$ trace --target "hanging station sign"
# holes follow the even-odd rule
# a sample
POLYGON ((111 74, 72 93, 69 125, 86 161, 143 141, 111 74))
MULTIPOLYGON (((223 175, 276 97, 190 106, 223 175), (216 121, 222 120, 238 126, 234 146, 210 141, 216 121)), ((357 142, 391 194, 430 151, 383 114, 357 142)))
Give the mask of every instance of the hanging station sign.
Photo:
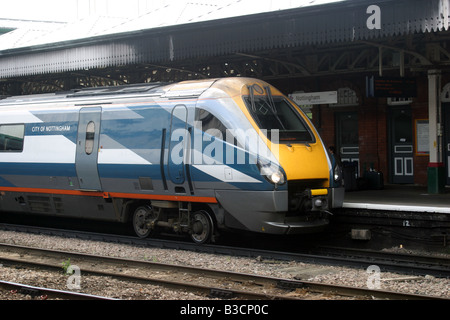
POLYGON ((388 77, 378 77, 372 76, 366 78, 366 93, 367 97, 384 98, 411 98, 417 96, 417 84, 416 79, 412 78, 388 77))
POLYGON ((328 104, 337 103, 337 91, 328 91, 326 92, 317 92, 307 93, 299 92, 295 92, 289 96, 297 105, 302 106, 306 106, 322 104, 328 104))

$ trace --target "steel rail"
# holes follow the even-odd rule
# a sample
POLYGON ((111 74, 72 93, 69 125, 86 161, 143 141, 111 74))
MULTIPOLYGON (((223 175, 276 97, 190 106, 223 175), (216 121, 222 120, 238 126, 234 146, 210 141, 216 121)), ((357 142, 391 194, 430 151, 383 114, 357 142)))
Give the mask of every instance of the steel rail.
POLYGON ((69 300, 119 300, 117 299, 89 294, 75 292, 71 291, 61 290, 43 287, 32 286, 24 284, 6 281, 0 280, 0 289, 7 290, 11 291, 11 294, 18 294, 29 295, 35 298, 38 297, 42 300, 53 299, 59 298, 69 300))
MULTIPOLYGON (((12 250, 20 253, 20 255, 31 254, 43 257, 53 256, 62 259, 78 259, 77 264, 83 261, 90 265, 92 261, 113 264, 128 267, 149 268, 154 272, 163 270, 168 271, 172 274, 176 272, 199 275, 216 279, 225 279, 229 282, 236 282, 238 286, 250 283, 257 287, 259 292, 230 288, 214 287, 192 283, 181 282, 172 280, 153 278, 146 276, 133 276, 117 272, 106 271, 104 265, 95 269, 83 266, 83 273, 114 277, 128 281, 135 281, 143 283, 149 283, 177 289, 184 289, 188 286, 192 290, 220 298, 265 299, 279 299, 294 300, 302 299, 291 295, 279 294, 261 293, 261 288, 277 288, 287 290, 304 289, 310 292, 331 293, 342 296, 347 296, 383 299, 408 300, 448 300, 443 298, 429 296, 399 293, 395 292, 326 284, 307 281, 282 279, 280 278, 214 270, 193 267, 181 266, 145 261, 109 257, 63 251, 33 248, 13 245, 0 244, 1 251, 12 250)), ((43 267, 60 269, 62 265, 35 261, 29 258, 15 259, 7 258, 12 262, 43 267)), ((0 256, 0 261, 7 259, 0 256)))
POLYGON ((377 259, 381 261, 395 261, 400 264, 405 265, 411 265, 411 267, 424 270, 424 271, 428 270, 434 273, 438 273, 440 272, 445 276, 450 274, 450 258, 442 256, 412 254, 396 252, 383 251, 379 251, 368 249, 349 248, 330 246, 321 246, 314 250, 318 254, 322 254, 334 256, 353 257, 363 259, 377 259))

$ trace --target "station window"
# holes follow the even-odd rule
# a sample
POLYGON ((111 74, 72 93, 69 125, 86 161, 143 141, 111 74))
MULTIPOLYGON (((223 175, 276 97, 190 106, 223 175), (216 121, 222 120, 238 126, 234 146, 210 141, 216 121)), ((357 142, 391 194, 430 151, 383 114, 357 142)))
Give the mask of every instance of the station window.
POLYGON ((95 132, 95 123, 92 121, 90 121, 87 125, 86 130, 86 134, 85 151, 87 155, 93 154, 92 153, 94 148, 95 132))
POLYGON ((0 125, 0 152, 23 152, 24 136, 24 124, 9 124, 7 125, 0 125))

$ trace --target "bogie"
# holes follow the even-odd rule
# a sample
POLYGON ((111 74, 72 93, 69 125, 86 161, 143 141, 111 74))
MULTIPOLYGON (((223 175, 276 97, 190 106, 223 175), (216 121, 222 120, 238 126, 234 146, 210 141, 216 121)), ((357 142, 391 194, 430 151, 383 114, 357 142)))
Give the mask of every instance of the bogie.
POLYGON ((189 234, 191 238, 195 243, 202 244, 210 242, 213 238, 215 226, 210 214, 205 210, 192 211, 191 204, 177 203, 164 204, 164 208, 160 207, 162 202, 158 201, 153 205, 147 205, 137 204, 132 211, 132 216, 131 221, 135 235, 140 238, 146 238, 157 233, 162 229, 168 230, 177 234, 189 234))

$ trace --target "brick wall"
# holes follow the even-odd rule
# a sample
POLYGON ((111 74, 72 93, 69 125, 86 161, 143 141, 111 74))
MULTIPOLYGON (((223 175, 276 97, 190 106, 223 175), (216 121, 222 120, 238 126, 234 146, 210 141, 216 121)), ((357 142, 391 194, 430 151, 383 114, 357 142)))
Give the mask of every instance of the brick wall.
MULTIPOLYGON (((326 105, 314 106, 313 111, 313 122, 321 135, 324 142, 327 146, 336 145, 336 131, 335 116, 336 112, 349 112, 354 111, 358 112, 360 165, 361 171, 373 165, 374 169, 381 171, 384 175, 385 183, 389 182, 389 134, 388 121, 389 107, 385 98, 366 98, 365 93, 365 77, 360 76, 351 78, 339 78, 327 77, 313 82, 309 80, 291 80, 287 83, 277 83, 280 89, 287 94, 301 90, 307 92, 336 90, 342 87, 349 87, 357 93, 360 106, 354 107, 330 107, 326 105)), ((415 128, 415 121, 421 119, 428 119, 428 79, 424 77, 418 80, 418 95, 411 104, 413 131, 415 128)), ((427 169, 429 160, 428 156, 417 155, 414 152, 414 184, 427 185, 427 169)))

